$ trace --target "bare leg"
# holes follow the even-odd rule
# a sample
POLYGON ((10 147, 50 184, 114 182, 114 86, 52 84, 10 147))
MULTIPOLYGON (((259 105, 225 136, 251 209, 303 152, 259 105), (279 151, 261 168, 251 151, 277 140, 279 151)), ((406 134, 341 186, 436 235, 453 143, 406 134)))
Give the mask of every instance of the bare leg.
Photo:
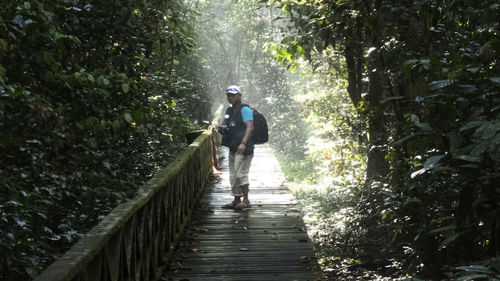
POLYGON ((240 186, 240 187, 243 193, 243 200, 239 203, 237 204, 235 208, 238 209, 242 209, 249 208, 251 207, 250 202, 248 197, 249 189, 249 185, 247 184, 240 186))

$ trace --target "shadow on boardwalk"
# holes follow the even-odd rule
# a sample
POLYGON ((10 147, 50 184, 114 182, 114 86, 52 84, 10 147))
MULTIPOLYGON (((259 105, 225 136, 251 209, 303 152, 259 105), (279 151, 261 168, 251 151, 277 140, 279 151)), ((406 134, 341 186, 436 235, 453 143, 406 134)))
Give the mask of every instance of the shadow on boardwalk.
POLYGON ((250 197, 252 208, 241 211, 223 209, 219 207, 232 200, 228 179, 227 157, 225 157, 220 175, 206 190, 197 209, 193 214, 192 221, 168 270, 160 280, 287 280, 322 280, 311 244, 305 231, 304 224, 296 206, 295 200, 283 183, 284 179, 277 161, 269 145, 257 146, 250 173, 250 197))

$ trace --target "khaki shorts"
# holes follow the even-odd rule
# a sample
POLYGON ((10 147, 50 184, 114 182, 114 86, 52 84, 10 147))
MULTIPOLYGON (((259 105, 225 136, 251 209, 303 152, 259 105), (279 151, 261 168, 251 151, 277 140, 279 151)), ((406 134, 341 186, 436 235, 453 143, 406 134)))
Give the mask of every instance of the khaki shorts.
POLYGON ((249 183, 248 175, 252 159, 253 159, 253 155, 245 156, 242 154, 238 154, 234 152, 229 152, 229 167, 230 177, 231 191, 233 196, 243 196, 243 193, 241 189, 241 185, 248 185, 249 183))

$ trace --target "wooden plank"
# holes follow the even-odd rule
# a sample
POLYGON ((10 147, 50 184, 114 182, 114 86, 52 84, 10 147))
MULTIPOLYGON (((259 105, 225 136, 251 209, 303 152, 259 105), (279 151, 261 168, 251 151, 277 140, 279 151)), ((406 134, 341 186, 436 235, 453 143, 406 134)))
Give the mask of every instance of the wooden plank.
POLYGON ((219 256, 237 257, 239 258, 256 256, 267 257, 278 257, 287 256, 292 259, 297 260, 304 256, 313 257, 315 255, 314 251, 300 248, 288 248, 284 249, 276 248, 262 248, 252 247, 252 245, 242 245, 241 247, 237 247, 221 249, 219 248, 217 249, 200 246, 200 248, 192 248, 197 250, 195 252, 190 254, 186 254, 182 257, 189 257, 190 259, 194 259, 208 257, 221 257, 219 256), (243 254, 240 250, 241 248, 245 248, 250 249, 243 254))
POLYGON ((241 280, 248 281, 266 281, 270 280, 275 281, 311 281, 322 280, 320 275, 316 273, 312 272, 302 273, 304 272, 295 272, 291 273, 285 272, 268 273, 264 273, 256 274, 256 272, 248 273, 239 272, 234 274, 206 273, 202 273, 195 275, 188 273, 171 274, 163 280, 178 280, 201 281, 213 280, 224 281, 237 281, 241 280))
POLYGON ((269 148, 260 146, 255 153, 250 176, 257 174, 259 178, 251 180, 250 197, 253 207, 242 211, 219 208, 224 204, 232 200, 228 183, 227 164, 223 164, 221 180, 208 188, 202 199, 202 205, 206 206, 203 217, 198 217, 189 234, 177 252, 177 257, 170 265, 170 270, 164 273, 162 280, 245 280, 249 281, 258 280, 323 280, 313 249, 306 232, 304 223, 297 208, 295 200, 288 190, 281 185, 282 179, 277 161, 269 148))
POLYGON ((256 253, 264 255, 268 253, 277 252, 275 253, 288 252, 305 252, 314 253, 314 250, 309 248, 304 248, 304 245, 297 243, 281 243, 274 245, 263 245, 256 242, 248 242, 244 244, 219 245, 209 244, 202 242, 191 244, 185 248, 184 254, 201 255, 205 253, 222 253, 244 255, 251 255, 256 253), (245 251, 240 250, 242 248, 246 248, 249 250, 245 251))

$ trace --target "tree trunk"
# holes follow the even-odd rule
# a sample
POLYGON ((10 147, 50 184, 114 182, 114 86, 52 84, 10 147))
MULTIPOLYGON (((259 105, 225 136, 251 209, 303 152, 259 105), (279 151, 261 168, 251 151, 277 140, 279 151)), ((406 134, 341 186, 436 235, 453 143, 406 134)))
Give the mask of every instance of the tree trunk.
POLYGON ((385 126, 384 110, 381 101, 385 96, 383 69, 379 60, 378 50, 376 50, 371 53, 367 63, 369 82, 368 93, 366 98, 368 113, 369 150, 368 154, 367 173, 367 180, 370 181, 379 176, 387 176, 389 169, 385 157, 387 153, 386 142, 387 144, 387 132, 385 126))
POLYGON ((358 107, 361 100, 362 86, 362 76, 364 63, 363 62, 364 58, 363 57, 362 47, 358 41, 353 38, 348 38, 346 41, 346 47, 345 45, 344 55, 346 59, 346 63, 348 74, 348 84, 347 91, 352 102, 355 107, 358 107))

